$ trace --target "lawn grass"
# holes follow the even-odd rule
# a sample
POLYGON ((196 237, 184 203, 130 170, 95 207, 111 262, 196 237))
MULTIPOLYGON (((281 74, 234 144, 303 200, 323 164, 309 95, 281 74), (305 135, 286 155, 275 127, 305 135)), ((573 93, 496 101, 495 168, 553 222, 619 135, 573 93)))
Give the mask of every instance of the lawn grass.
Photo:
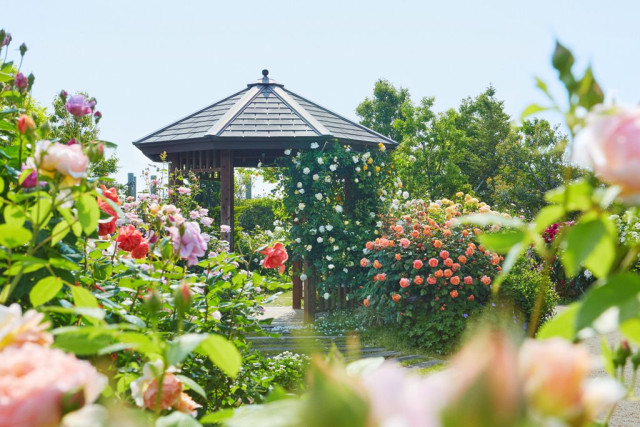
POLYGON ((280 295, 278 295, 276 299, 267 304, 264 305, 266 306, 277 307, 291 307, 292 305, 292 294, 293 294, 291 290, 290 290, 282 292, 280 295))

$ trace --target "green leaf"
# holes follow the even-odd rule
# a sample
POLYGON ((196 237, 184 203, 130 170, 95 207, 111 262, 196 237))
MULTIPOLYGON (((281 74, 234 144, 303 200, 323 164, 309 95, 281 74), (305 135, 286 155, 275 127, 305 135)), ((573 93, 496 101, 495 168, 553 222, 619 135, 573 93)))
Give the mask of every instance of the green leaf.
POLYGON ((58 242, 65 238, 71 229, 68 224, 64 221, 59 221, 54 227, 51 233, 51 246, 55 246, 58 242))
POLYGON ((640 318, 635 317, 622 322, 621 321, 620 329, 621 333, 627 338, 633 342, 637 345, 640 345, 640 318))
POLYGON ((552 64, 555 69, 558 70, 560 79, 566 86, 570 93, 572 93, 575 86, 575 81, 571 69, 574 63, 574 57, 570 50, 557 41, 556 42, 556 46, 552 58, 552 64))
POLYGON ((609 219, 601 218, 597 219, 578 223, 570 227, 563 242, 563 247, 562 260, 568 277, 574 277, 578 272, 580 267, 583 263, 598 277, 604 277, 608 272, 615 258, 615 242, 614 237, 609 234, 609 226, 604 222, 609 219))
POLYGON ((79 286, 72 286, 71 290, 76 308, 77 307, 98 308, 99 306, 98 302, 95 296, 88 290, 79 286))
POLYGON ((603 102, 604 100, 604 95, 602 90, 593 75, 593 71, 590 64, 587 68, 583 77, 579 83, 577 92, 579 97, 578 105, 579 105, 589 110, 594 106, 603 102))
POLYGON ((536 83, 536 87, 540 89, 547 97, 548 99, 552 101, 555 106, 556 103, 554 99, 550 93, 548 89, 548 85, 543 80, 538 77, 535 77, 536 83))
POLYGON ((46 303, 55 297, 62 288, 63 286, 63 281, 59 277, 49 276, 38 281, 34 287, 30 290, 29 297, 32 305, 36 307, 46 303))
POLYGON ((586 295, 576 318, 576 330, 580 330, 591 325, 601 315, 610 308, 615 307, 620 309, 619 321, 621 323, 637 314, 640 309, 640 276, 630 273, 621 273, 607 279, 605 283, 600 286, 590 289, 586 295))
POLYGON ((550 107, 545 107, 534 103, 535 104, 532 104, 528 105, 522 113, 520 119, 522 121, 524 121, 526 117, 542 111, 546 111, 550 109, 550 107))
POLYGON ((28 230, 20 226, 13 224, 2 224, 0 227, 0 245, 4 246, 8 248, 15 248, 23 245, 30 241, 32 237, 32 233, 28 230))
POLYGON ((0 72, 0 82, 2 83, 6 82, 11 81, 14 79, 14 76, 8 73, 2 72, 0 72))
POLYGON ((233 408, 229 408, 218 411, 214 413, 207 414, 200 419, 201 424, 219 424, 220 422, 232 417, 234 415, 235 409, 233 408))
POLYGON ((176 375, 181 381, 184 384, 190 389, 192 390, 204 398, 207 399, 207 397, 206 393, 203 388, 192 379, 186 376, 178 374, 179 375, 176 375))
POLYGON ((564 217, 565 213, 563 206, 559 205, 549 205, 541 209, 536 216, 535 221, 535 225, 534 229, 537 234, 541 234, 547 227, 564 217))
POLYGON ((485 233, 479 236, 479 242, 490 250, 503 254, 508 252, 513 246, 524 241, 526 233, 521 230, 505 230, 494 233, 485 233))
POLYGON ((611 377, 615 377, 615 370, 613 360, 613 353, 607 341, 606 337, 603 336, 601 343, 601 354, 605 370, 611 377))
POLYGON ((170 414, 159 418, 156 420, 155 427, 200 427, 202 426, 199 422, 189 415, 183 412, 175 411, 170 414))
POLYGON ((223 372, 232 378, 235 378, 241 367, 241 355, 234 345, 221 336, 217 335, 210 335, 199 345, 199 351, 203 354, 209 357, 212 363, 219 367, 223 372))
POLYGON ((59 313, 70 314, 74 314, 80 316, 84 316, 88 318, 96 319, 100 320, 105 318, 105 311, 101 309, 97 308, 75 307, 48 306, 40 308, 40 311, 47 311, 59 313))
POLYGON ((567 211, 587 211, 592 207, 593 203, 591 196, 593 189, 591 185, 585 180, 578 180, 569 184, 567 187, 561 186, 546 193, 545 198, 549 203, 565 205, 567 211))
POLYGON ((576 331, 575 326, 575 321, 580 305, 579 303, 573 303, 562 312, 543 324, 538 333, 537 334, 537 339, 547 339, 555 337, 560 337, 571 341, 574 339, 576 331))
POLYGON ((78 211, 78 219, 86 235, 91 235, 97 228, 100 215, 100 211, 95 197, 88 194, 82 194, 79 198, 76 204, 78 211))
POLYGON ((51 198, 47 196, 38 198, 35 204, 31 207, 30 212, 30 217, 32 222, 38 224, 46 224, 52 216, 52 209, 51 211, 52 203, 51 198))
POLYGON ((169 343, 169 347, 167 351, 167 360, 170 365, 178 365, 193 351, 201 344, 203 340, 207 338, 207 335, 203 334, 188 334, 178 337, 176 340, 169 343))
POLYGON ((59 257, 54 257, 56 258, 51 258, 50 257, 49 262, 53 268, 63 269, 72 271, 76 271, 80 269, 81 267, 77 264, 67 259, 59 257))
POLYGON ((16 205, 9 205, 5 207, 3 214, 6 223, 14 225, 21 227, 25 223, 26 219, 26 215, 24 210, 20 207, 16 205))
POLYGON ((55 341, 54 346, 65 351, 74 353, 79 356, 85 356, 97 354, 103 349, 108 347, 114 342, 114 338, 107 330, 103 333, 94 331, 89 332, 84 330, 89 328, 84 327, 55 335, 55 341))

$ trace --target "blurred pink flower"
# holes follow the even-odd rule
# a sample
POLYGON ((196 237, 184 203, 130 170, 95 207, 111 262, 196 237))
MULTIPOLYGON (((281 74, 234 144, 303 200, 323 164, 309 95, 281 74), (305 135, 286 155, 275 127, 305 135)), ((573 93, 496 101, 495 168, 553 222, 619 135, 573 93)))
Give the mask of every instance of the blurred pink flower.
POLYGON ((177 190, 180 195, 190 195, 191 193, 191 189, 186 187, 179 187, 177 190))
POLYGON ((213 220, 211 218, 207 217, 202 217, 201 220, 201 224, 205 227, 210 227, 213 222, 213 220))
POLYGON ((37 344, 43 346, 48 346, 52 344, 53 336, 45 330, 49 327, 49 322, 43 322, 44 314, 36 312, 35 310, 28 310, 23 316, 21 306, 15 303, 8 307, 0 304, 0 349, 10 346, 20 346, 27 343, 37 344))
POLYGON ((68 393, 82 393, 82 402, 89 404, 96 399, 107 384, 107 378, 99 373, 89 362, 80 360, 57 349, 52 349, 27 342, 21 347, 7 347, 1 352, 0 375, 0 427, 17 426, 50 426, 58 424, 62 416, 63 396, 68 393))
POLYGON ((168 228, 175 249, 179 249, 180 258, 187 259, 187 265, 195 265, 198 261, 198 257, 204 256, 207 249, 207 245, 201 234, 199 225, 195 222, 185 222, 182 227, 184 231, 182 235, 180 233, 180 228, 173 226, 168 228))
POLYGON ((221 232, 224 233, 230 233, 231 231, 231 227, 228 225, 221 225, 220 228, 221 232))
POLYGON ((603 106, 598 106, 586 117, 586 126, 580 131, 576 137, 572 153, 572 160, 584 167, 592 168, 602 179, 612 184, 619 185, 622 189, 622 196, 624 200, 634 203, 640 202, 640 108, 636 107, 632 109, 620 107, 607 108, 603 106))
POLYGON ((14 85, 20 89, 26 89, 28 85, 28 80, 26 76, 24 76, 24 74, 20 72, 18 72, 14 79, 14 85))

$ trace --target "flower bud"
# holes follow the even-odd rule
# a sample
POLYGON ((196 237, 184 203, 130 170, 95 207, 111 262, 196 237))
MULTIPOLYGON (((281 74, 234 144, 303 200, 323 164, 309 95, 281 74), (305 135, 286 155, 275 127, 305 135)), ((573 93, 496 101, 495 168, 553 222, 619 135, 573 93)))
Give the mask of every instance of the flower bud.
POLYGON ((160 294, 154 290, 150 290, 146 297, 145 296, 144 305, 145 309, 150 315, 155 316, 162 308, 163 303, 160 294))
POLYGON ((24 56, 28 49, 25 43, 24 43, 20 45, 19 49, 21 56, 24 56))
POLYGON ((104 145, 101 143, 97 141, 91 141, 93 142, 89 145, 88 154, 87 152, 89 159, 90 157, 91 162, 97 162, 104 158, 104 145))
POLYGON ((35 129, 35 122, 30 116, 23 114, 19 117, 17 126, 18 126, 19 133, 24 134, 28 131, 35 129))
POLYGON ((26 89, 29 83, 27 77, 26 77, 20 72, 19 72, 15 75, 14 80, 14 84, 17 88, 22 90, 26 89))
POLYGON ((190 289, 188 284, 183 282, 174 292, 174 303, 176 308, 179 313, 183 313, 187 311, 190 307, 192 302, 192 298, 190 289))

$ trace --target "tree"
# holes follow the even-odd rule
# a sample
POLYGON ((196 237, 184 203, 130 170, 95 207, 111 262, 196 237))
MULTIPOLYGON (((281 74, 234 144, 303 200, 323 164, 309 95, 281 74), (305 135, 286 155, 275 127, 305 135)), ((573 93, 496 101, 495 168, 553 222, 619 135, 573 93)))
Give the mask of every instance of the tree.
POLYGON ((539 209, 546 205, 544 194, 548 191, 562 184, 563 176, 566 166, 563 159, 567 137, 558 131, 558 126, 553 127, 545 120, 525 121, 519 129, 518 139, 510 139, 498 147, 497 155, 503 159, 503 165, 493 179, 496 197, 496 206, 503 208, 514 208, 509 204, 514 203, 519 211, 527 217, 532 218, 539 209))
POLYGON ((356 108, 356 112, 360 119, 362 124, 398 142, 402 141, 403 135, 402 131, 394 127, 397 121, 401 122, 406 121, 407 106, 412 105, 408 89, 402 88, 396 89, 391 83, 384 79, 380 79, 375 83, 374 88, 373 98, 368 97, 356 108))
POLYGON ((456 127, 463 131, 466 137, 463 144, 456 148, 463 154, 459 160, 458 166, 465 174, 473 192, 483 201, 492 205, 495 201, 495 190, 492 177, 497 174, 502 166, 503 158, 497 155, 498 147, 502 144, 512 145, 518 136, 512 127, 510 121, 510 117, 504 110, 504 102, 495 98, 495 89, 491 86, 475 98, 468 98, 463 101, 459 109, 459 119, 456 127))

